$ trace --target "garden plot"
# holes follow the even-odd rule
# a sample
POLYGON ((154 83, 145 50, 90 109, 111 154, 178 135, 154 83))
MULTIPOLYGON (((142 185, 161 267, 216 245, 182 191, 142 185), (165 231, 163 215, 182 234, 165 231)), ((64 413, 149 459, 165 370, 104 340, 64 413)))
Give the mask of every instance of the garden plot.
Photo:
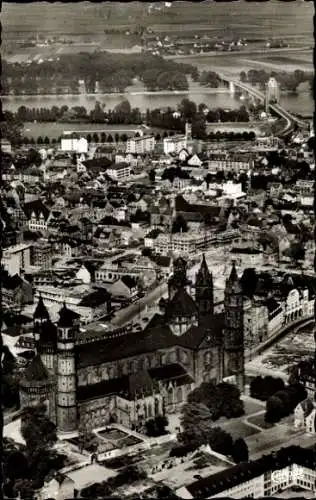
POLYGON ((110 428, 95 432, 97 436, 102 439, 102 442, 106 441, 108 443, 114 448, 111 449, 118 448, 123 448, 135 445, 142 443, 142 440, 119 429, 110 428))

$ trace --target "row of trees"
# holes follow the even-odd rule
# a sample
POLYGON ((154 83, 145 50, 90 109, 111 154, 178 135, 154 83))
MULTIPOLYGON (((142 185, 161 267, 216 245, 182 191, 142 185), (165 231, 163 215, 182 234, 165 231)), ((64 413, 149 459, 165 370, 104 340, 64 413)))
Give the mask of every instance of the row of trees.
POLYGON ((273 72, 268 72, 264 70, 258 70, 252 69, 247 72, 241 70, 240 77, 240 81, 249 83, 253 85, 259 84, 263 90, 270 77, 274 77, 278 82, 280 86, 281 90, 296 91, 297 87, 303 82, 308 81, 311 85, 313 81, 313 75, 309 72, 305 72, 299 69, 298 69, 293 72, 288 72, 284 71, 280 72, 271 71, 273 72))
POLYGON ((250 394, 252 398, 258 399, 262 401, 266 401, 273 395, 277 392, 283 390, 285 386, 284 382, 281 378, 277 378, 270 376, 261 377, 263 376, 257 376, 251 381, 250 386, 250 394))
POLYGON ((265 421, 269 423, 275 423, 279 421, 283 418, 291 414, 299 403, 304 400, 307 396, 307 392, 302 384, 297 383, 295 384, 291 384, 281 390, 279 390, 267 399, 266 406, 265 421))
POLYGON ((37 93, 54 89, 55 92, 58 88, 68 87, 70 91, 79 92, 79 80, 84 80, 87 93, 96 91, 96 82, 99 82, 100 90, 104 92, 124 92, 126 88, 133 83, 133 78, 138 77, 143 81, 148 90, 152 90, 152 86, 157 86, 157 81, 160 89, 169 90, 182 89, 183 85, 187 85, 186 76, 197 70, 191 65, 179 63, 149 54, 115 54, 101 51, 93 53, 63 54, 51 61, 45 60, 40 65, 35 61, 30 64, 16 63, 10 63, 4 60, 2 65, 3 85, 4 92, 8 89, 15 91, 21 88, 21 83, 25 92, 32 91, 37 93))

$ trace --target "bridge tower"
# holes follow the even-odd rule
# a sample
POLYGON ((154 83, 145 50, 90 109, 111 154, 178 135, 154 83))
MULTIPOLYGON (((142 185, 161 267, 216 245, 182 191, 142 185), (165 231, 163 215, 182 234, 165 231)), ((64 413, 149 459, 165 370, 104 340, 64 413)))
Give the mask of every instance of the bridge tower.
POLYGON ((229 90, 230 94, 235 94, 235 86, 234 82, 230 81, 229 84, 229 90))

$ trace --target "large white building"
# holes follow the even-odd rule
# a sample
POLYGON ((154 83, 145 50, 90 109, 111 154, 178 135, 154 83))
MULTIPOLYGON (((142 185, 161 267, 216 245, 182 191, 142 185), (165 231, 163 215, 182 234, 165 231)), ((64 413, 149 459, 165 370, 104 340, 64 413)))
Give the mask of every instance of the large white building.
POLYGON ((257 460, 250 462, 245 462, 221 471, 210 476, 199 479, 188 485, 177 489, 176 494, 182 499, 209 498, 255 498, 276 496, 282 492, 285 499, 284 493, 291 488, 300 487, 307 494, 315 493, 308 498, 314 498, 316 490, 316 457, 314 451, 296 446, 290 446, 270 455, 265 455, 257 460))
POLYGON ((32 244, 26 244, 22 243, 7 248, 3 250, 2 265, 3 263, 4 268, 8 271, 10 275, 20 274, 21 269, 28 273, 31 263, 31 252, 32 244))
POLYGON ((142 136, 129 138, 127 141, 126 148, 126 153, 137 154, 144 154, 149 153, 154 151, 156 142, 155 139, 156 138, 152 135, 140 135, 142 136))
POLYGON ((83 137, 80 138, 79 135, 75 132, 69 132, 65 131, 61 139, 61 149, 62 151, 73 152, 80 154, 84 153, 84 154, 88 152, 88 140, 83 137))

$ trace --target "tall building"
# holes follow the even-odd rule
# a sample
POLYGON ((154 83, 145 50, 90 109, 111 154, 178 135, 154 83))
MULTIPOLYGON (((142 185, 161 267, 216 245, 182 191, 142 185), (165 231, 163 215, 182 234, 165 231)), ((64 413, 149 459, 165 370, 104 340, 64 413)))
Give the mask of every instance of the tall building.
POLYGON ((195 290, 195 300, 190 294, 190 282, 187 277, 187 262, 181 257, 174 261, 174 272, 168 283, 169 295, 167 300, 160 301, 161 313, 155 314, 143 331, 137 332, 127 328, 119 328, 102 337, 80 331, 80 316, 63 305, 56 326, 52 321, 40 295, 34 315, 34 336, 37 354, 22 376, 20 391, 22 407, 41 401, 46 403, 49 416, 56 424, 59 432, 72 432, 81 427, 96 428, 114 421, 134 429, 141 429, 149 418, 178 411, 190 392, 204 381, 220 382, 227 377, 243 391, 243 330, 242 313, 243 301, 235 267, 233 267, 225 292, 225 314, 214 314, 213 280, 204 256, 196 277, 195 290))

